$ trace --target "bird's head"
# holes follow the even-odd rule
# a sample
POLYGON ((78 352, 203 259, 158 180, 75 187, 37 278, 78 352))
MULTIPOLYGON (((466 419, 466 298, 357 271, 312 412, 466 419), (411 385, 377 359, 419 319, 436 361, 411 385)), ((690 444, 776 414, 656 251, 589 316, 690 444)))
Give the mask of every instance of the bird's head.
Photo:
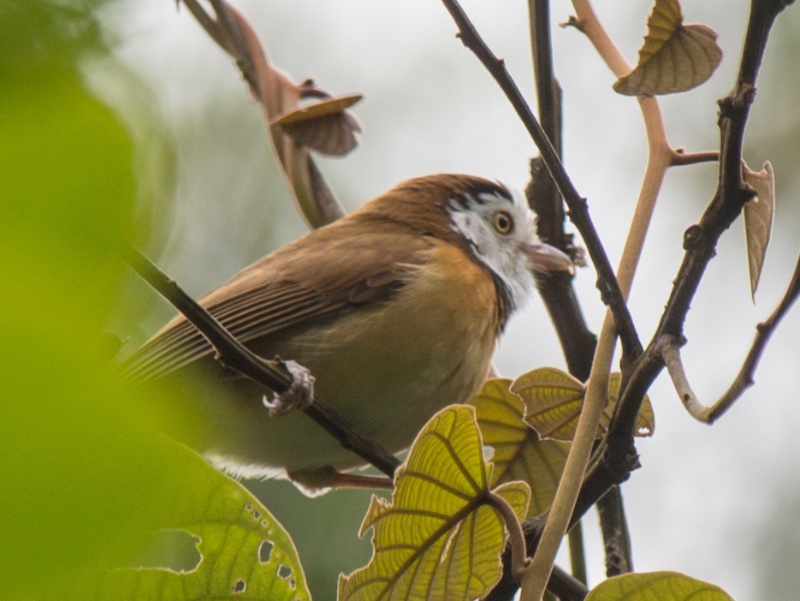
POLYGON ((536 234, 535 215, 528 207, 523 194, 501 184, 473 176, 457 174, 441 174, 412 179, 402 183, 374 201, 371 211, 379 212, 382 218, 404 223, 422 234, 435 236, 460 246, 476 261, 492 275, 511 309, 522 305, 535 287, 534 274, 538 272, 571 271, 574 265, 566 254, 540 240, 536 234))

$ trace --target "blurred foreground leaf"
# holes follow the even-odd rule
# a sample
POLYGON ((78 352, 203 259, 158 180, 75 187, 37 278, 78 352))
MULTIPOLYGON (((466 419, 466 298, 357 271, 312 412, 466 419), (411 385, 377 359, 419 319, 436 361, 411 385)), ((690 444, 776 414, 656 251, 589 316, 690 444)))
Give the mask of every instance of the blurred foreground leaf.
POLYGON ((611 578, 601 583, 588 594, 585 601, 619 601, 623 599, 627 601, 710 601, 734 601, 731 597, 717 586, 700 581, 678 573, 670 572, 655 572, 649 573, 627 574, 611 578))
POLYGON ((486 381, 481 390, 470 402, 476 409, 476 415, 484 444, 493 448, 492 461, 494 465, 492 485, 518 480, 526 482, 531 488, 531 500, 527 516, 539 515, 551 505, 566 459, 569 447, 566 443, 550 440, 542 440, 533 428, 523 420, 523 404, 519 397, 510 391, 511 379, 495 379, 486 381))
POLYGON ((660 95, 685 91, 700 85, 711 76, 721 61, 722 51, 716 43, 717 34, 708 26, 697 24, 683 25, 683 16, 678 0, 656 0, 647 23, 647 32, 635 69, 615 82, 613 90, 626 95, 660 95))
POLYGON ((375 496, 362 526, 362 534, 372 527, 374 553, 370 565, 340 579, 338 599, 360 601, 473 599, 484 596, 500 578, 502 568, 500 557, 506 538, 503 519, 492 505, 492 496, 498 496, 511 506, 518 519, 524 518, 530 494, 527 485, 521 482, 504 484, 491 490, 491 466, 483 460, 483 450, 473 408, 454 404, 433 417, 417 437, 406 461, 397 472, 393 502, 375 496))
POLYGON ((128 568, 89 570, 63 584, 59 583, 57 590, 44 598, 80 599, 99 601, 129 599, 140 601, 211 599, 242 599, 273 601, 307 601, 310 597, 296 550, 285 530, 256 498, 240 484, 214 469, 195 453, 177 444, 164 442, 164 458, 180 472, 180 485, 164 491, 159 505, 162 509, 158 526, 174 540, 176 531, 183 533, 195 543, 198 554, 196 565, 175 566, 176 548, 169 546, 163 558, 143 562, 133 561, 128 568))
MULTIPOLYGON (((85 53, 102 56, 93 10, 100 6, 101 0, 11 1, 0 8, 9 35, 0 36, 0 116, 0 162, 3 174, 0 190, 0 262, 2 269, 0 304, 0 527, 0 598, 34 598, 56 588, 63 595, 100 568, 123 565, 142 552, 153 529, 176 526, 176 516, 193 507, 193 495, 210 487, 209 469, 195 458, 188 459, 155 433, 154 425, 167 418, 159 402, 144 403, 120 382, 117 371, 99 349, 125 267, 116 252, 120 239, 129 233, 136 186, 132 170, 132 147, 129 135, 116 116, 86 90, 78 62, 85 53)), ((84 589, 75 595, 92 596, 84 589)))

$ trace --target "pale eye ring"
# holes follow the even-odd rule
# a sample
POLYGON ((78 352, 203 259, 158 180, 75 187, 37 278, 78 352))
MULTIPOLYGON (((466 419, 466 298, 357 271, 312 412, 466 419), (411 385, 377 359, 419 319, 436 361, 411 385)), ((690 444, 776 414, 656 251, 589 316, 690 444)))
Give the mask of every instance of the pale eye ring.
POLYGON ((514 221, 512 215, 506 211, 497 211, 492 217, 492 224, 496 231, 502 235, 506 235, 512 232, 514 227, 514 221))

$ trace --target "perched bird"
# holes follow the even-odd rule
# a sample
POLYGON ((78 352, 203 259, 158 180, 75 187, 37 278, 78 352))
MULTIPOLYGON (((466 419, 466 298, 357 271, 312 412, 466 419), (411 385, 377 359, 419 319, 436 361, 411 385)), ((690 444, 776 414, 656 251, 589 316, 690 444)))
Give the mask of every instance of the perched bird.
MULTIPOLYGON (((239 339, 262 357, 291 359, 308 368, 316 379, 315 392, 351 422, 359 432, 394 453, 407 448, 429 417, 448 404, 467 401, 477 390, 486 376, 496 342, 512 312, 526 301, 534 288, 534 273, 572 269, 567 256, 536 238, 534 216, 520 195, 499 184, 473 176, 442 174, 407 180, 330 225, 314 231, 248 267, 199 301, 239 339)), ((363 461, 345 449, 306 416, 297 412, 273 419, 262 402, 269 391, 214 361, 211 345, 181 316, 177 316, 123 364, 129 378, 141 381, 179 381, 188 386, 179 401, 201 419, 189 442, 214 463, 236 477, 288 477, 309 491, 331 485, 333 473, 358 466, 363 461)))

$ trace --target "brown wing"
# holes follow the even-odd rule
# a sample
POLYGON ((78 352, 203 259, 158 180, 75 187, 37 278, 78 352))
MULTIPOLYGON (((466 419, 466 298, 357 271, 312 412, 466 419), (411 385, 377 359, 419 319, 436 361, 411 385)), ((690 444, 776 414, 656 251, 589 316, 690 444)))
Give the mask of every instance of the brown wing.
MULTIPOLYGON (((385 301, 401 288, 408 273, 424 261, 429 244, 425 236, 414 235, 406 229, 384 224, 365 233, 352 217, 314 232, 245 269, 224 285, 202 298, 199 302, 243 343, 277 334, 291 327, 306 325, 310 327, 321 320, 344 315, 358 305, 385 301)), ((122 367, 133 380, 145 380, 161 377, 211 353, 213 349, 199 332, 179 315, 126 361, 122 367)))

